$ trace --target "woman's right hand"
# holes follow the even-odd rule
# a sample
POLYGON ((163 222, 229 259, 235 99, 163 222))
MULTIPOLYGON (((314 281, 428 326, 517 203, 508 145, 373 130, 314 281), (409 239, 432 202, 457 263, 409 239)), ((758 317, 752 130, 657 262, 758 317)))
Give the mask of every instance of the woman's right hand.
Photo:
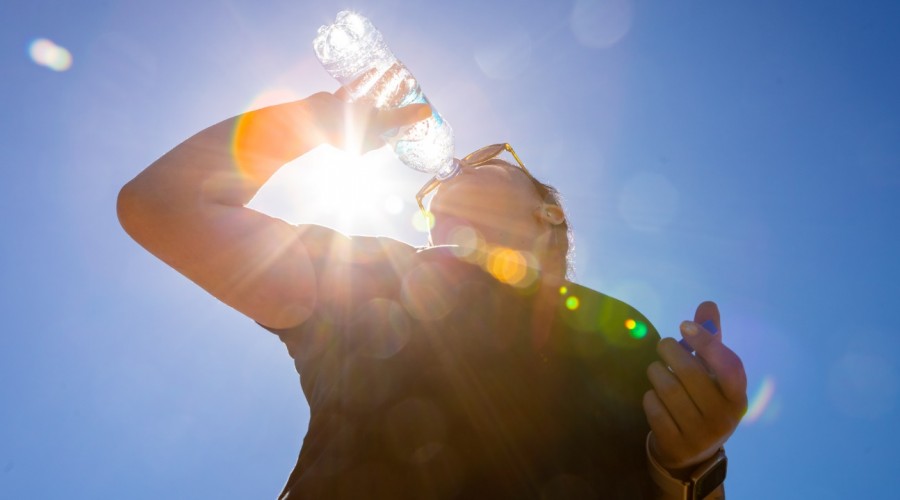
POLYGON ((413 104, 394 109, 378 109, 365 100, 351 101, 345 90, 342 88, 333 93, 321 92, 310 96, 305 100, 314 114, 320 141, 351 153, 362 154, 386 145, 383 134, 395 128, 412 125, 431 116, 431 107, 426 104, 413 104))

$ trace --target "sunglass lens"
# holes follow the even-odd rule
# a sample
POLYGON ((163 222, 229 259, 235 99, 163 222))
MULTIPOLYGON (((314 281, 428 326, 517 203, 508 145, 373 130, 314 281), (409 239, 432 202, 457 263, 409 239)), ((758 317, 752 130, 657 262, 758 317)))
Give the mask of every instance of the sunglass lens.
POLYGON ((494 145, 486 146, 472 153, 465 158, 465 162, 470 165, 476 165, 496 157, 504 150, 505 146, 504 144, 496 144, 494 145))

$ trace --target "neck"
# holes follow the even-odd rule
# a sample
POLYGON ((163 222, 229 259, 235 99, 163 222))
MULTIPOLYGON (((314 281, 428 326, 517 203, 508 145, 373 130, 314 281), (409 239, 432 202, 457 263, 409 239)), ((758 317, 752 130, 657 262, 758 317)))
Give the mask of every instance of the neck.
POLYGON ((566 284, 565 273, 551 267, 549 269, 545 267, 541 274, 541 281, 535 297, 532 318, 532 341, 535 348, 540 349, 548 342, 559 305, 560 288, 566 284))

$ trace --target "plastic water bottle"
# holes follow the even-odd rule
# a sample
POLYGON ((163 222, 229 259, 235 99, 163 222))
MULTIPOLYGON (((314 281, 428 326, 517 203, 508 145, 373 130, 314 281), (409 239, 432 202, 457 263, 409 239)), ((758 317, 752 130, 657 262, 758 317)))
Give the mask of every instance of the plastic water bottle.
MULTIPOLYGON (((313 43, 316 55, 325 68, 346 89, 353 100, 368 100, 381 109, 393 109, 416 103, 429 103, 415 78, 403 64, 393 54, 384 41, 382 35, 368 19, 355 12, 341 11, 337 15, 334 23, 320 27, 313 43)), ((414 169, 435 175, 440 179, 445 179, 455 174, 460 167, 454 157, 454 139, 452 126, 440 116, 435 107, 431 106, 432 116, 411 126, 398 129, 385 134, 385 139, 404 163, 414 169)))

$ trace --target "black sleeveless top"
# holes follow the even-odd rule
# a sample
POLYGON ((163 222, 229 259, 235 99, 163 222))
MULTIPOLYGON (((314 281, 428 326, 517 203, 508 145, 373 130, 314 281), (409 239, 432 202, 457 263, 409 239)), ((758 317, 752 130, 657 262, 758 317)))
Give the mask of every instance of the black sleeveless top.
POLYGON ((477 264, 460 260, 448 246, 418 250, 389 239, 354 239, 354 257, 320 266, 318 304, 310 319, 295 328, 272 331, 285 343, 298 371, 311 416, 298 460, 280 499, 433 499, 512 498, 570 499, 593 498, 628 499, 651 498, 651 483, 646 470, 644 441, 649 428, 642 409, 642 395, 651 387, 644 373, 656 356, 655 347, 660 336, 646 318, 627 304, 571 282, 560 288, 556 306, 540 310, 534 301, 535 285, 519 288, 501 282, 477 264))

